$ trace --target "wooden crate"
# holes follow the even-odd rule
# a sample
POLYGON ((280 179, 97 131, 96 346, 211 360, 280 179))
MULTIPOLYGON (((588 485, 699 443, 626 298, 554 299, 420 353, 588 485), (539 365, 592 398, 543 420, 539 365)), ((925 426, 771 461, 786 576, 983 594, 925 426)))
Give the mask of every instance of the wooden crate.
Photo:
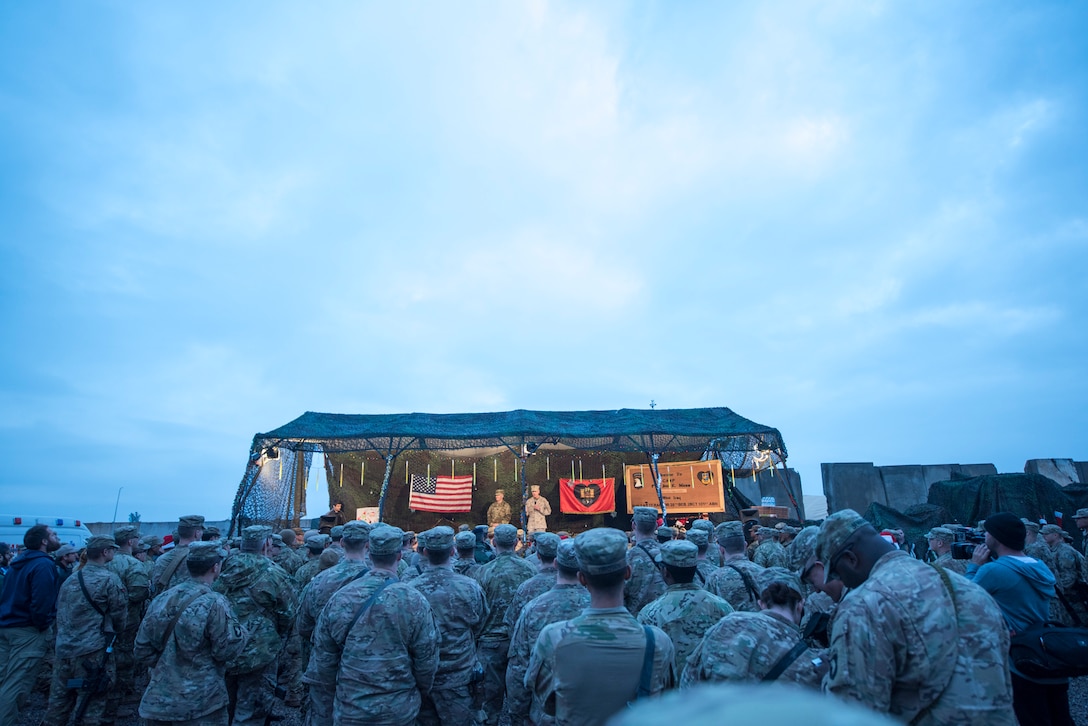
POLYGON ((788 507, 782 507, 778 506, 770 507, 759 506, 754 508, 757 509, 760 517, 768 517, 782 519, 789 519, 789 511, 788 507))

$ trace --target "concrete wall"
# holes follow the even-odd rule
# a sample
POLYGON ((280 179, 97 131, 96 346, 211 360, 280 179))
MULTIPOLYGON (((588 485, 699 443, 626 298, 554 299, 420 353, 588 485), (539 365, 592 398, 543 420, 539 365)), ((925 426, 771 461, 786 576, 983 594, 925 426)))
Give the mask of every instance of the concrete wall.
POLYGON ((967 477, 996 474, 996 467, 992 464, 969 464, 906 465, 877 467, 871 462, 856 463, 821 463, 824 494, 827 499, 829 513, 849 507, 863 514, 873 501, 901 511, 914 504, 926 502, 930 485, 936 482, 951 479, 954 473, 967 477))
POLYGON ((1080 462, 1082 466, 1078 470, 1078 464, 1071 459, 1032 459, 1025 463, 1024 472, 1043 475, 1062 486, 1086 481, 1080 472, 1086 462, 1080 462))
MULTIPOLYGON (((177 520, 167 522, 141 522, 137 523, 140 529, 141 536, 150 535, 156 535, 162 537, 172 533, 177 526, 177 520)), ((85 523, 93 534, 111 534, 114 528, 128 523, 127 521, 115 524, 110 522, 85 523)), ((223 521, 206 521, 204 526, 217 526, 224 537, 230 528, 230 520, 223 521)))
POLYGON ((790 509, 790 518, 805 520, 805 514, 800 475, 792 469, 786 469, 784 473, 788 480, 789 488, 798 503, 796 507, 791 503, 784 479, 783 470, 777 468, 773 476, 766 470, 758 472, 754 481, 751 476, 737 478, 736 487, 747 498, 759 505, 763 497, 774 497, 776 501, 776 506, 784 506, 790 509))

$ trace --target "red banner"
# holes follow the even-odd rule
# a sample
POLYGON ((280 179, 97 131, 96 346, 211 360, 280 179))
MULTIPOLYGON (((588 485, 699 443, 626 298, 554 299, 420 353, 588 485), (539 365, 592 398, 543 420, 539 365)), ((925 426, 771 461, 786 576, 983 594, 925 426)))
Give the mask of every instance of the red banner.
POLYGON ((559 479, 560 506, 561 512, 565 514, 587 514, 610 513, 615 511, 615 489, 614 478, 596 479, 559 479))

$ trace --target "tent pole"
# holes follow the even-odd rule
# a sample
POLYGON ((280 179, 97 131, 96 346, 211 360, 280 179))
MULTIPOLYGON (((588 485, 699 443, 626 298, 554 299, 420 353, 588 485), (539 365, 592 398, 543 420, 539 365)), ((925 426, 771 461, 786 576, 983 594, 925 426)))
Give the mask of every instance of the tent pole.
POLYGON ((305 451, 302 449, 297 449, 292 452, 295 458, 295 481, 294 502, 292 516, 292 527, 300 527, 301 513, 305 497, 306 482, 305 459, 305 451))
POLYGON ((521 461, 521 470, 520 474, 522 494, 520 517, 521 527, 523 534, 523 543, 528 541, 526 503, 528 496, 526 470, 527 456, 523 455, 518 457, 521 461))
POLYGON ((662 521, 665 522, 667 512, 665 503, 663 498, 662 487, 662 481, 658 465, 659 453, 651 453, 651 465, 654 475, 656 492, 658 497, 659 503, 661 510, 662 521))
POLYGON ((379 509, 378 522, 384 522, 384 509, 392 467, 396 455, 390 454, 385 455, 386 465, 379 500, 379 509))

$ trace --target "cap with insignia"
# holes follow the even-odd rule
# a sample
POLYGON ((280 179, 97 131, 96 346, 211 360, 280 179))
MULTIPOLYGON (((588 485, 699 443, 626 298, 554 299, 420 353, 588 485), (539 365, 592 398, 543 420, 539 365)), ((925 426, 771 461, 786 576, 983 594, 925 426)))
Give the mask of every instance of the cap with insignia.
POLYGON ((99 549, 103 550, 109 548, 118 548, 113 536, 103 535, 94 535, 86 541, 86 547, 88 550, 95 549, 99 549))
MULTIPOLYGON (((209 541, 191 543, 189 547, 188 560, 194 562, 206 562, 220 560, 227 556, 226 550, 221 547, 219 542, 209 541)), ((272 528, 268 528, 270 532, 272 528)))
POLYGON ((706 530, 693 528, 688 531, 686 535, 686 541, 690 542, 697 547, 704 547, 709 545, 709 536, 706 530))
POLYGON ((576 553, 574 539, 569 539, 560 540, 558 545, 556 557, 557 564, 562 567, 573 570, 579 569, 579 562, 576 553))
POLYGON ((342 535, 342 541, 349 543, 364 543, 368 541, 371 528, 369 524, 363 521, 351 521, 343 526, 342 535))
POLYGON ((403 531, 397 527, 387 526, 382 526, 371 529, 369 541, 370 551, 372 556, 386 556, 395 554, 401 551, 403 531))
POLYGON ((455 535, 454 531, 451 527, 445 526, 437 526, 421 534, 421 538, 426 550, 438 552, 450 550, 454 545, 455 535))
POLYGON ((517 541, 517 528, 510 524, 500 524, 495 529, 494 536, 494 540, 496 544, 504 546, 514 546, 517 541))
POLYGON ((462 550, 474 549, 477 542, 475 534, 470 531, 466 531, 460 532, 455 536, 455 542, 457 549, 462 550))
POLYGON ((800 599, 804 599, 804 596, 799 578, 795 574, 784 568, 778 566, 766 568, 763 572, 759 573, 759 588, 761 593, 774 584, 779 583, 783 584, 796 593, 800 599))
POLYGON ((591 575, 607 574, 623 570, 627 565, 626 556, 628 540, 626 535, 619 530, 608 528, 595 528, 578 535, 574 540, 575 549, 581 571, 591 575))
POLYGON ((123 542, 135 538, 139 538, 139 530, 137 526, 131 525, 125 525, 116 528, 113 535, 116 542, 123 542))
POLYGON ((834 558, 842 549, 850 537, 857 531, 866 526, 872 525, 853 509, 843 509, 827 517, 821 524, 816 541, 816 549, 817 559, 825 564, 825 578, 828 574, 834 558))
POLYGON ((179 518, 178 527, 203 528, 205 519, 202 515, 186 515, 179 518))
POLYGON ((928 531, 925 539, 936 539, 941 541, 950 542, 954 539, 955 535, 951 530, 941 527, 935 527, 928 531))
POLYGON ((633 508, 632 520, 633 524, 652 524, 656 525, 658 518, 658 513, 656 509, 651 507, 637 506, 633 508))
POLYGON ((542 557, 553 559, 557 556, 558 547, 560 540, 557 534, 546 532, 537 532, 534 538, 537 553, 542 557))
POLYGON ((1039 533, 1044 535, 1051 534, 1064 534, 1064 530, 1056 524, 1048 524, 1040 527, 1039 533))
POLYGON ((272 528, 264 525, 251 525, 243 529, 241 534, 242 540, 241 546, 246 549, 250 549, 254 550, 259 549, 272 534, 272 528))
POLYGON ((697 560, 698 550, 696 545, 686 540, 674 540, 662 544, 657 560, 663 564, 675 567, 693 568, 697 566, 697 560))

